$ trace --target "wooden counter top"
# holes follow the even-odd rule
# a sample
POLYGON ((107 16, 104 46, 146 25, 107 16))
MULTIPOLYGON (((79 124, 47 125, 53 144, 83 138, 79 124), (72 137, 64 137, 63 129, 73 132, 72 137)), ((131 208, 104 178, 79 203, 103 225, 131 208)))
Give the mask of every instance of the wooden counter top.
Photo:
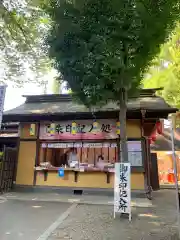
MULTIPOLYGON (((95 168, 96 167, 92 168, 91 167, 82 169, 80 168, 72 168, 66 167, 68 168, 64 168, 64 171, 79 172, 93 172, 91 173, 95 172, 112 173, 114 174, 114 169, 109 169, 111 168, 107 169, 108 168, 103 169, 95 168)), ((52 167, 48 168, 35 168, 35 171, 38 172, 44 171, 51 172, 56 172, 62 167, 52 167)), ((131 172, 136 173, 140 173, 145 171, 144 168, 145 167, 132 167, 131 170, 131 172)))
MULTIPOLYGON (((79 172, 112 172, 110 171, 109 171, 106 169, 90 168, 86 168, 83 170, 79 168, 78 169, 76 168, 64 168, 64 171, 68 171, 79 172)), ((52 168, 36 169, 35 167, 35 171, 39 172, 42 171, 55 172, 59 170, 61 168, 59 167, 50 167, 52 168)))

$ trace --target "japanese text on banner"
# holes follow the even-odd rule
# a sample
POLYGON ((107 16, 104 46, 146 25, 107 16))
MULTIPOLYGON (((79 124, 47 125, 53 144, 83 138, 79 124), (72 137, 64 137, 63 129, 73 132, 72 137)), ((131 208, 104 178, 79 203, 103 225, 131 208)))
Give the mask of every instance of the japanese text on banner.
POLYGON ((130 163, 116 163, 115 166, 115 179, 114 200, 114 211, 117 212, 122 213, 126 213, 130 214, 131 210, 130 203, 131 205, 130 186, 130 163))

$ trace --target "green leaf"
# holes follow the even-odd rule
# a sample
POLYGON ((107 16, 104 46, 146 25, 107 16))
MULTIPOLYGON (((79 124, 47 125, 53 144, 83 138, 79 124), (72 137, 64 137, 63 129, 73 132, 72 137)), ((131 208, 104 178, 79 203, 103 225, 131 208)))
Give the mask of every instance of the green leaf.
POLYGON ((55 63, 56 70, 63 75, 63 79, 67 81, 73 92, 87 106, 99 104, 103 102, 105 103, 110 100, 119 101, 122 89, 126 89, 128 96, 134 95, 141 86, 143 76, 154 58, 160 50, 161 45, 165 42, 175 23, 179 16, 179 0, 166 1, 158 0, 153 2, 145 0, 140 1, 132 0, 110 0, 66 1, 51 0, 44 8, 49 15, 52 21, 52 27, 47 40, 47 45, 49 48, 49 54, 55 63))
POLYGON ((180 34, 180 26, 179 22, 178 22, 176 27, 169 38, 169 40, 163 45, 162 45, 160 53, 157 55, 156 60, 152 64, 148 72, 147 77, 143 81, 144 87, 149 88, 149 87, 153 87, 157 88, 162 87, 164 88, 159 94, 164 97, 165 100, 171 105, 180 108, 180 53, 180 48, 179 44, 180 34))

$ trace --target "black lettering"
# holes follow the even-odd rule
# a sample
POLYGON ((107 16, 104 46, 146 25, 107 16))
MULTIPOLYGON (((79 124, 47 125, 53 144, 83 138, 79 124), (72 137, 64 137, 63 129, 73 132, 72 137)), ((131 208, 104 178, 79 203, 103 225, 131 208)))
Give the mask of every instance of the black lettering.
POLYGON ((63 133, 63 127, 59 124, 57 124, 55 130, 58 134, 61 133, 63 133))
POLYGON ((92 132, 93 128, 93 123, 92 125, 91 123, 89 132, 92 132))
POLYGON ((85 125, 82 125, 78 124, 77 127, 77 132, 80 133, 86 133, 85 130, 85 125))
POLYGON ((121 198, 120 197, 119 204, 119 210, 124 210, 122 211, 126 212, 127 206, 127 201, 125 199, 121 198))
POLYGON ((127 182, 127 177, 126 179, 125 173, 121 172, 120 175, 120 182, 122 183, 127 182))
POLYGON ((50 133, 50 124, 49 124, 47 125, 46 126, 46 133, 50 133))
POLYGON ((66 126, 66 131, 67 133, 71 133, 72 126, 69 124, 67 125, 66 126))
POLYGON ((77 124, 77 133, 81 133, 81 128, 80 124, 77 124))
POLYGON ((122 165, 121 163, 120 168, 120 172, 122 172, 126 173, 128 169, 128 166, 122 165))
POLYGON ((125 190, 123 189, 127 187, 127 183, 125 182, 123 182, 119 184, 119 188, 123 188, 121 189, 125 190))
POLYGON ((127 196, 127 192, 124 190, 120 190, 120 197, 126 198, 127 196))
POLYGON ((111 126, 109 125, 111 124, 102 124, 101 131, 103 132, 110 133, 112 130, 111 126))
POLYGON ((86 133, 85 130, 86 125, 85 127, 85 125, 81 125, 81 133, 86 133))

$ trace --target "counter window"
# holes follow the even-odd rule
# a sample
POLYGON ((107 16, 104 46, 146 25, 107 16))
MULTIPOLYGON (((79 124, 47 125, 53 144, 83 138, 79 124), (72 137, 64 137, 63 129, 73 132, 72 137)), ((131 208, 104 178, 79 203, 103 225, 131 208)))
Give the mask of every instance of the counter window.
MULTIPOLYGON (((40 163, 49 162, 51 166, 58 167, 62 166, 75 167, 83 166, 103 168, 107 166, 108 167, 114 167, 114 163, 117 161, 118 157, 117 143, 88 143, 82 142, 84 143, 78 142, 80 143, 45 143, 41 144, 40 159, 40 163)), ((129 160, 132 166, 143 166, 142 159, 142 150, 141 141, 128 141, 128 152, 129 160)))
POLYGON ((71 167, 77 167, 80 165, 96 167, 104 166, 114 164, 117 158, 117 148, 116 144, 112 144, 106 143, 105 144, 99 143, 76 143, 72 144, 66 143, 51 143, 47 144, 42 144, 41 146, 40 157, 40 162, 49 162, 52 166, 56 167, 65 166, 65 165, 71 167))

